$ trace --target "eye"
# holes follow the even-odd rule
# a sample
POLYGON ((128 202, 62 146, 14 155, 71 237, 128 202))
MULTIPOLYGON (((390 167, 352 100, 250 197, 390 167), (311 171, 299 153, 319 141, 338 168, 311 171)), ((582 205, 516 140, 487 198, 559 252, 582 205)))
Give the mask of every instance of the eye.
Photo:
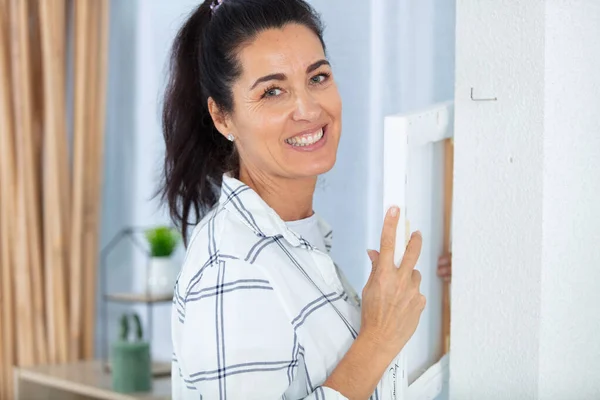
POLYGON ((280 88, 276 87, 270 87, 266 89, 265 88, 262 98, 266 98, 279 96, 282 92, 282 91, 280 88))
POLYGON ((330 76, 330 74, 328 73, 322 73, 312 77, 310 80, 312 84, 321 84, 327 80, 330 76))

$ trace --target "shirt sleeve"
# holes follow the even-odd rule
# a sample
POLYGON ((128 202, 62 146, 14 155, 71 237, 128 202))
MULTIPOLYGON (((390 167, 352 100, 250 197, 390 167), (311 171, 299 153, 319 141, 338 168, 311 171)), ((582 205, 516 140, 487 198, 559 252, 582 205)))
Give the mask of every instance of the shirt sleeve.
POLYGON ((298 368, 304 368, 302 357, 298 357, 300 344, 293 328, 275 291, 258 266, 238 260, 226 260, 207 268, 196 284, 192 282, 183 299, 183 313, 179 313, 179 340, 175 342, 175 352, 180 374, 187 387, 206 399, 259 399, 266 400, 285 399, 292 387, 307 394, 306 399, 325 400, 347 400, 344 396, 332 389, 320 386, 303 390, 295 380, 298 368))

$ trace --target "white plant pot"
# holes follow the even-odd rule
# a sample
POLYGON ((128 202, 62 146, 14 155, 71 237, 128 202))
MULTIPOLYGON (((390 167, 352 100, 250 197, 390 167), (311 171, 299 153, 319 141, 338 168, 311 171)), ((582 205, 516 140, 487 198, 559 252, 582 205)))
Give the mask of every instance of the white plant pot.
POLYGON ((174 288, 179 271, 179 267, 172 257, 152 257, 148 268, 147 287, 147 293, 154 297, 172 296, 174 292, 174 288))

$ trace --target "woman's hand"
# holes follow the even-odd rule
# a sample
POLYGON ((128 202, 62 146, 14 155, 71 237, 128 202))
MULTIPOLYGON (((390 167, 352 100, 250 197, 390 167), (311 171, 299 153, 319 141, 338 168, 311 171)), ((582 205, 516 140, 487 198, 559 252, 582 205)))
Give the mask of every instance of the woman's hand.
POLYGON ((425 298, 420 292, 421 274, 414 269, 420 254, 422 239, 420 233, 413 234, 399 268, 394 265, 394 256, 396 233, 400 210, 396 207, 389 210, 385 218, 381 241, 380 253, 373 250, 368 252, 372 262, 372 272, 362 292, 362 325, 358 336, 346 354, 323 385, 336 390, 350 400, 366 400, 371 396, 387 368, 414 333, 425 305, 425 298))
POLYGON ((422 240, 420 232, 413 233, 399 267, 394 265, 394 254, 396 239, 396 231, 400 210, 396 207, 392 207, 388 212, 385 219, 381 238, 380 253, 372 250, 368 252, 372 263, 372 271, 362 293, 362 323, 359 335, 372 341, 388 356, 390 362, 398 354, 414 333, 418 325, 426 300, 420 291, 421 275, 419 271, 414 269, 420 255, 422 240))
POLYGON ((447 254, 439 257, 438 264, 437 275, 445 281, 450 282, 452 274, 452 252, 447 254))

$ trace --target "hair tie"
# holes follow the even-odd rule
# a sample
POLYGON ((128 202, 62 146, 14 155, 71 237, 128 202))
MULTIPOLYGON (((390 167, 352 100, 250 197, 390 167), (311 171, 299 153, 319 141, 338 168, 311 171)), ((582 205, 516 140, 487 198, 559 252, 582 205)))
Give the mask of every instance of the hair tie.
POLYGON ((219 7, 220 6, 221 6, 224 1, 225 0, 214 0, 212 4, 210 6, 211 11, 213 15, 219 7))

